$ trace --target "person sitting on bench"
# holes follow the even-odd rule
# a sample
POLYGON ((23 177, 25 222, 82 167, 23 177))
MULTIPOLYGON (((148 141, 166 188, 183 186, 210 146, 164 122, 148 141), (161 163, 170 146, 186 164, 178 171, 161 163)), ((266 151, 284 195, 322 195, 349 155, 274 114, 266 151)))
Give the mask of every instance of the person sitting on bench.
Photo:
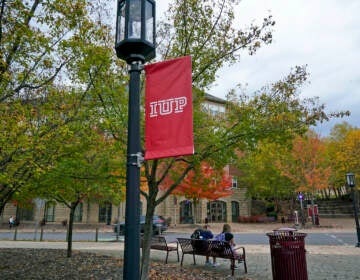
MULTIPOLYGON (((206 251, 208 245, 206 241, 213 238, 213 234, 209 229, 209 225, 205 224, 203 227, 203 228, 196 229, 191 236, 192 239, 197 239, 194 241, 194 245, 196 248, 197 249, 201 251, 206 251)), ((205 264, 208 265, 212 265, 212 264, 209 259, 209 256, 206 256, 206 260, 205 264)))

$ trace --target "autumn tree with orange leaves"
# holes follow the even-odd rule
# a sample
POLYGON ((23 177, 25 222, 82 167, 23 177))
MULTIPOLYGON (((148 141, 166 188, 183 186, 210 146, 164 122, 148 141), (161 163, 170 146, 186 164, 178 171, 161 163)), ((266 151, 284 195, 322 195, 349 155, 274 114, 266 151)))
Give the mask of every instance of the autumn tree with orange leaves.
POLYGON ((302 137, 297 135, 294 140, 290 159, 279 162, 278 166, 281 170, 282 174, 290 179, 297 188, 296 190, 314 195, 317 191, 322 190, 327 188, 329 183, 329 178, 331 174, 331 167, 329 166, 326 154, 325 144, 321 140, 318 135, 311 131, 302 137))
MULTIPOLYGON (((223 170, 219 171, 216 170, 211 167, 209 163, 203 162, 198 169, 191 170, 183 180, 172 192, 172 194, 182 196, 193 201, 194 207, 194 211, 201 198, 202 199, 215 200, 224 197, 232 195, 231 182, 230 177, 226 175, 223 170)), ((173 180, 168 176, 164 182, 161 188, 165 190, 173 184, 173 180)), ((192 215, 195 217, 197 215, 192 215)))

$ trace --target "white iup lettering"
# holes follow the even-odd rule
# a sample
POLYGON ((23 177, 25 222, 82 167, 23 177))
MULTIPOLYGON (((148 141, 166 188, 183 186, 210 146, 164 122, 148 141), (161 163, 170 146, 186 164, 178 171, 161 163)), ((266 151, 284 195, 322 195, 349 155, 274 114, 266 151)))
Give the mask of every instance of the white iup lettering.
POLYGON ((163 116, 172 114, 173 113, 181 113, 185 110, 184 109, 187 104, 187 98, 183 96, 184 97, 180 97, 162 100, 151 102, 149 103, 150 107, 150 115, 149 113, 150 118, 159 116, 159 115, 163 116))

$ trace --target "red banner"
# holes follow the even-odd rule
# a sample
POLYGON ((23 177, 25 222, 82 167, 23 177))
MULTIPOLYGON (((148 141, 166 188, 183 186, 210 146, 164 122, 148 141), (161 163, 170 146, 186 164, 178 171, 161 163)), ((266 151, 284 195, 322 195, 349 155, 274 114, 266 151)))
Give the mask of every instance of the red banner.
POLYGON ((145 97, 145 160, 152 159, 192 154, 194 153, 193 136, 192 92, 191 56, 187 56, 180 58, 166 61, 147 65, 145 67, 146 80, 145 97))

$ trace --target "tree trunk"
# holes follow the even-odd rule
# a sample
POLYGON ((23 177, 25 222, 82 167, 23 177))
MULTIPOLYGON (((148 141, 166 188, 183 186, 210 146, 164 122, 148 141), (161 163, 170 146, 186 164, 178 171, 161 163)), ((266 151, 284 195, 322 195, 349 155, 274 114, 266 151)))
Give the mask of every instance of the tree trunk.
POLYGON ((275 197, 274 200, 274 211, 278 213, 279 213, 281 209, 279 208, 281 208, 280 205, 280 201, 279 199, 275 197))
POLYGON ((67 236, 67 257, 69 257, 70 258, 72 254, 72 237, 73 227, 74 217, 76 206, 79 204, 76 202, 72 202, 71 204, 70 211, 68 227, 67 236))
POLYGON ((290 209, 290 213, 293 213, 296 207, 297 200, 293 197, 292 196, 289 200, 290 209))
POLYGON ((0 189, 1 193, 0 198, 0 216, 2 215, 4 210, 7 203, 10 202, 11 198, 12 198, 14 193, 15 193, 15 190, 11 189, 11 188, 9 185, 3 184, 1 186, 0 184, 0 189))
POLYGON ((332 189, 335 195, 335 198, 339 198, 341 195, 341 189, 340 189, 333 187, 332 189))
POLYGON ((325 197, 326 199, 330 199, 330 189, 326 189, 325 191, 324 189, 325 195, 325 197))
POLYGON ((155 210, 155 200, 150 200, 147 205, 147 209, 144 228, 143 245, 142 251, 141 272, 141 280, 147 280, 148 278, 149 271, 150 267, 150 250, 151 240, 153 233, 153 217, 155 210))
POLYGON ((0 218, 2 216, 6 203, 3 203, 1 200, 0 202, 0 218))
POLYGON ((321 198, 323 199, 327 199, 327 194, 326 190, 320 190, 321 198))
POLYGON ((91 204, 89 198, 87 201, 87 212, 86 223, 89 224, 90 222, 90 216, 91 204))

